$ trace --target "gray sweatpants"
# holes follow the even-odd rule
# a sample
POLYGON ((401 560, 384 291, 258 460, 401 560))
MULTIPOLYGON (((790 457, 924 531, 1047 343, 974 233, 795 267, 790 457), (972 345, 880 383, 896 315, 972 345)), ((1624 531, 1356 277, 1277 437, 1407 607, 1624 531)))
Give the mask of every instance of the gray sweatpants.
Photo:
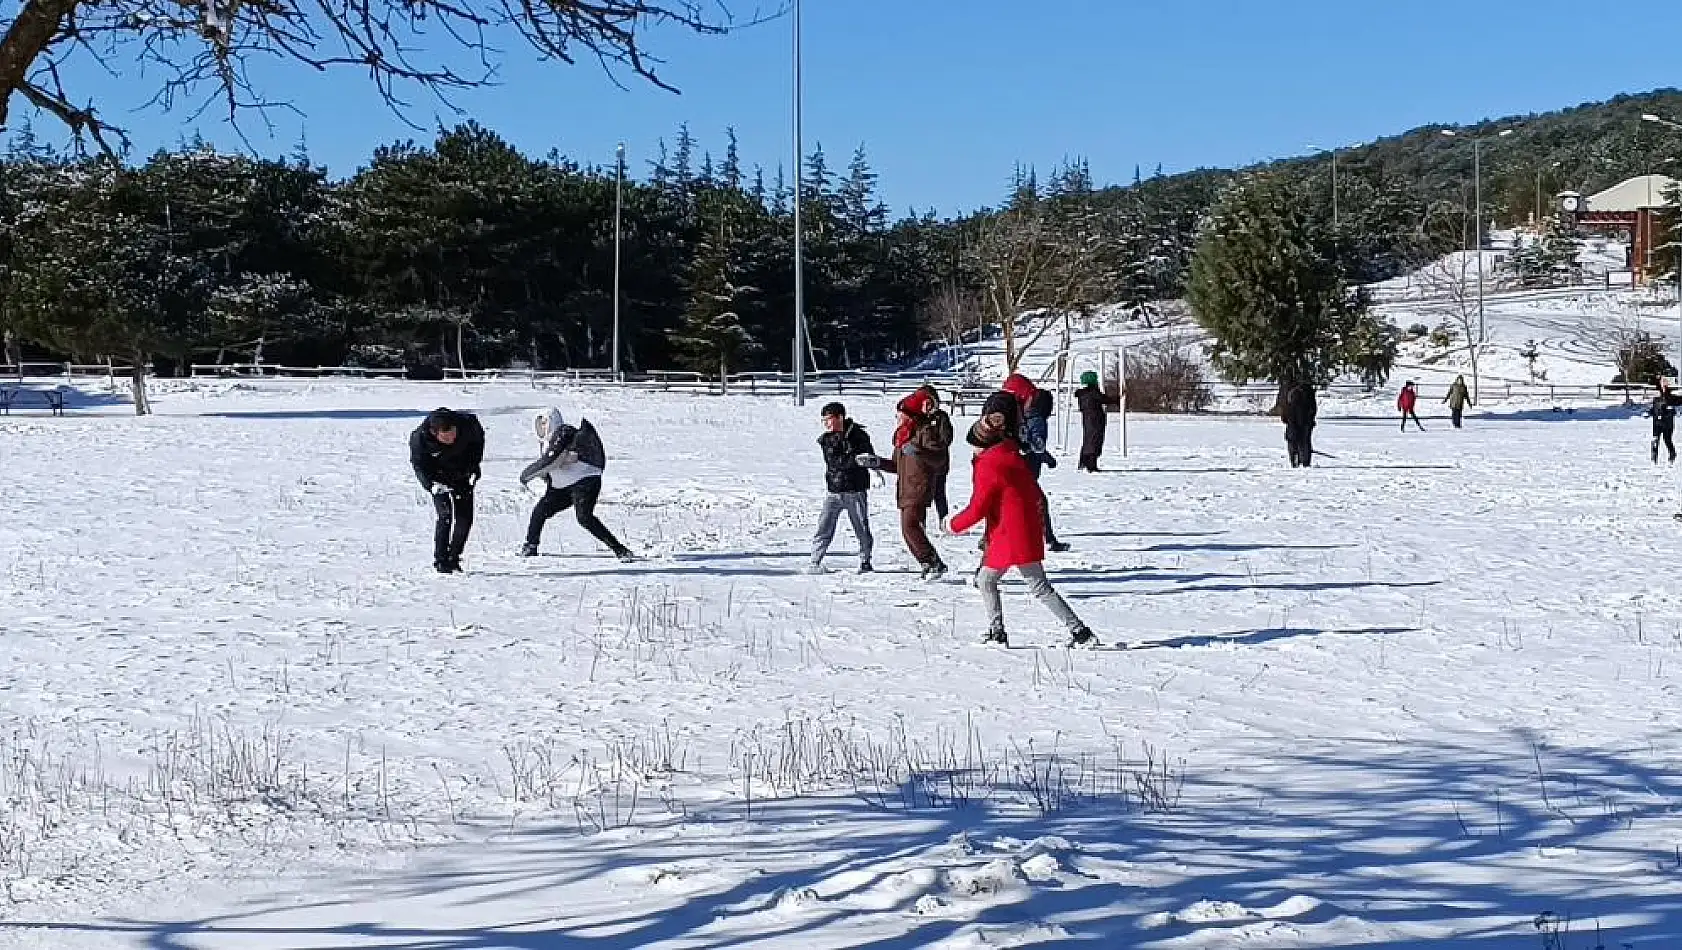
MULTIPOLYGON (((1069 606, 1050 584, 1042 563, 1026 564, 1015 568, 1027 582, 1029 592, 1059 619, 1072 634, 1085 626, 1069 606)), ((977 584, 988 616, 990 632, 1002 632, 1004 628, 1003 612, 999 585, 1005 571, 984 567, 977 574, 977 584)))
POLYGON ((826 495, 817 531, 814 537, 811 561, 813 565, 820 565, 832 542, 841 512, 846 512, 858 542, 861 562, 870 562, 873 549, 873 541, 868 518, 868 492, 845 492, 826 495))

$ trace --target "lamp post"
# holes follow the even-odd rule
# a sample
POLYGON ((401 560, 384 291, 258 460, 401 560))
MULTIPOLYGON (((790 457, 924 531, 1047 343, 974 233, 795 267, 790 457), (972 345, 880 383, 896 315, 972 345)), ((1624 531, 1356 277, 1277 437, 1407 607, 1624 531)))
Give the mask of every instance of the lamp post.
MULTIPOLYGON (((1682 374, 1682 245, 1677 242, 1678 235, 1673 228, 1682 225, 1682 219, 1679 219, 1677 226, 1673 226, 1672 244, 1677 245, 1676 255, 1679 333, 1677 370, 1682 374)), ((1649 113, 1640 116, 1643 121, 1658 124, 1676 131, 1682 131, 1682 124, 1649 113)))
POLYGON ((622 242, 622 194, 623 190, 625 145, 621 142, 616 149, 616 177, 614 235, 613 310, 611 373, 613 380, 619 380, 621 373, 620 319, 622 242))
POLYGON ((805 382, 804 367, 805 331, 802 230, 803 179, 801 23, 801 0, 793 0, 793 105, 794 145, 793 170, 795 179, 794 202, 794 299, 793 374, 794 403, 797 407, 805 405, 805 382))
POLYGON ((1338 229, 1339 221, 1338 148, 1324 149, 1310 143, 1307 148, 1317 152, 1329 152, 1331 159, 1331 189, 1332 209, 1334 230, 1338 229))
MULTIPOLYGON (((1481 351, 1487 337, 1485 318, 1485 286, 1481 194, 1481 146, 1484 136, 1471 136, 1474 155, 1474 247, 1476 258, 1477 285, 1478 339, 1474 345, 1481 351)), ((1463 137, 1453 129, 1443 129, 1442 134, 1449 137, 1463 137)), ((1506 129, 1496 133, 1496 137, 1510 136, 1514 130, 1506 129)), ((1478 381, 1474 374, 1474 387, 1478 381)), ((1477 392, 1472 395, 1477 399, 1477 392)))

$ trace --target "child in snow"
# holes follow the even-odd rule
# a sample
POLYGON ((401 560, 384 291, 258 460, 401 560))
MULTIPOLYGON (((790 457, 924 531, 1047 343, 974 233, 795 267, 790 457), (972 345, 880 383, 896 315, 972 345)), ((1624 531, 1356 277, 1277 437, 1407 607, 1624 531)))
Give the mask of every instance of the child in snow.
POLYGON ((825 405, 821 411, 824 433, 818 440, 824 458, 827 493, 814 540, 808 573, 824 573, 822 562, 831 543, 841 512, 846 511, 858 542, 860 558, 859 573, 871 573, 873 541, 868 518, 868 491, 871 470, 879 465, 867 432, 847 416, 844 406, 837 401, 825 405))
POLYGON ((1042 497, 1017 440, 1016 405, 1006 402, 984 417, 971 432, 970 441, 982 449, 975 462, 975 483, 969 506, 951 518, 946 530, 963 534, 979 522, 985 522, 988 537, 983 566, 976 579, 989 619, 989 628, 984 642, 1008 645, 999 590, 999 579, 1013 567, 1028 581, 1030 592, 1062 621, 1071 634, 1071 645, 1096 645, 1095 636, 1051 586, 1043 568, 1044 553, 1042 497))
POLYGON ((632 561, 633 555, 593 514, 600 495, 606 462, 605 451, 595 429, 587 419, 576 428, 566 424, 558 408, 550 408, 535 415, 535 431, 541 455, 521 473, 520 483, 540 497, 529 521, 526 540, 519 553, 528 557, 538 555, 541 536, 547 521, 556 514, 569 508, 574 510, 578 524, 607 547, 622 561, 632 561))
MULTIPOLYGON (((927 414, 931 425, 946 433, 948 447, 953 440, 954 429, 950 417, 940 406, 940 400, 938 392, 932 384, 925 384, 918 389, 917 393, 927 397, 929 409, 927 414)), ((950 469, 950 457, 948 452, 945 465, 935 468, 931 473, 931 485, 933 505, 938 520, 943 522, 949 513, 949 506, 947 494, 947 481, 950 469)))
POLYGON ((1098 473, 1098 461, 1103 449, 1107 424, 1107 411, 1111 408, 1119 408, 1120 399, 1108 397, 1100 387, 1097 372, 1086 371, 1080 376, 1081 388, 1074 393, 1082 420, 1083 435, 1077 471, 1098 473))
POLYGON ((1462 428, 1464 409, 1469 404, 1475 406, 1475 402, 1471 397, 1469 389, 1463 375, 1459 375, 1449 389, 1443 402, 1450 406, 1452 426, 1457 429, 1462 428))
POLYGON ((1682 405, 1682 397, 1672 393, 1668 380, 1661 378, 1658 382, 1658 390, 1647 413, 1652 419, 1653 436, 1650 450, 1651 460, 1656 464, 1659 460, 1659 452, 1661 440, 1668 451, 1669 463, 1674 464, 1677 458, 1677 452, 1673 440, 1675 424, 1675 410, 1678 405, 1682 405))
POLYGON ((441 573, 461 572, 460 559, 473 523, 474 486, 480 477, 485 441, 483 428, 474 414, 441 408, 429 414, 423 423, 412 432, 410 439, 411 466, 421 487, 432 494, 437 518, 434 541, 434 568, 441 573))
MULTIPOLYGON (((1055 457, 1048 451, 1049 431, 1049 417, 1052 411, 1053 397, 1049 391, 1036 389, 1029 400, 1022 431, 1024 446, 1024 457, 1037 486, 1044 467, 1055 468, 1057 464, 1055 457)), ((1070 550, 1069 544, 1057 540, 1049 510, 1049 501, 1041 487, 1041 506, 1043 514, 1045 541, 1050 551, 1062 553, 1070 550)))

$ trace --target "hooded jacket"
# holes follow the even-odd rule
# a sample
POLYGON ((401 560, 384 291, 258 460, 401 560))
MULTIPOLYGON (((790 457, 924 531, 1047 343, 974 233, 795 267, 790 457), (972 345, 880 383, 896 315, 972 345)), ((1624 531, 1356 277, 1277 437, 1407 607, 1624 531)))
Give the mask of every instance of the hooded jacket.
POLYGON ((1287 391, 1281 413, 1281 419, 1290 431, 1308 430, 1315 427, 1317 416, 1317 399, 1313 387, 1299 382, 1287 391))
POLYGON ((1017 566, 1042 562, 1045 556, 1044 539, 1045 525, 1042 507, 1042 495, 1016 442, 1005 438, 983 452, 977 458, 974 471, 974 487, 969 505, 950 520, 953 532, 963 533, 979 522, 985 522, 987 544, 983 562, 986 567, 1001 571, 1017 566))
POLYGON ((825 432, 818 440, 824 457, 826 485, 830 493, 850 493, 868 491, 870 482, 870 469, 860 466, 855 459, 862 454, 875 454, 866 429, 847 418, 840 432, 825 432))
POLYGON ((1005 380, 1001 387, 1002 391, 1009 393, 1017 399, 1019 403, 1020 418, 1024 418, 1029 414, 1029 410, 1034 399, 1039 390, 1030 379, 1019 373, 1012 373, 1005 380))
POLYGON ((896 433, 892 456, 883 462, 882 469, 897 474, 896 501, 899 508, 925 508, 934 502, 936 476, 950 468, 949 450, 954 436, 949 416, 935 406, 932 399, 920 390, 898 404, 897 409, 908 416, 908 422, 896 433))
POLYGON ((440 408, 428 415, 425 421, 412 432, 410 439, 410 459, 415 476, 424 490, 431 490, 434 484, 442 484, 450 488, 460 490, 468 489, 479 478, 485 445, 484 431, 476 416, 469 413, 440 408), (443 423, 450 423, 457 431, 456 441, 447 445, 438 440, 432 430, 443 423))
POLYGON ((520 480, 523 485, 537 478, 546 478, 550 487, 557 489, 569 487, 585 479, 602 475, 606 466, 605 451, 595 429, 588 420, 581 420, 579 427, 567 426, 560 411, 552 407, 535 414, 534 429, 540 446, 540 457, 521 472, 520 480))

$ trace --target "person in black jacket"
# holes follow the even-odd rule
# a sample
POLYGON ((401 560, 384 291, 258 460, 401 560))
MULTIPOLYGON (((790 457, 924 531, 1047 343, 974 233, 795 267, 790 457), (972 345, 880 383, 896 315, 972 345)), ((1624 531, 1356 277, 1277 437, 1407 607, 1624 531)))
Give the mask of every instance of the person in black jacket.
POLYGON ((879 463, 866 430, 847 417, 844 406, 837 401, 824 405, 821 412, 825 431, 818 441, 824 457, 827 493, 814 540, 809 573, 824 573, 822 562, 832 541, 839 518, 843 511, 847 514, 859 545, 859 573, 871 573, 873 542, 868 516, 868 493, 871 472, 879 463))
POLYGON ((1674 464, 1677 458, 1677 452, 1673 440, 1675 424, 1675 410, 1678 405, 1682 405, 1682 397, 1672 393, 1668 381, 1661 378, 1658 383, 1658 390, 1652 402, 1648 413, 1652 420, 1653 437, 1650 449, 1651 460, 1656 464, 1659 460, 1659 451, 1661 440, 1668 451, 1669 463, 1674 464))
POLYGON ((1285 425, 1285 436, 1291 467, 1311 467, 1313 458, 1312 432, 1316 424, 1317 402, 1313 387, 1305 383, 1295 383, 1287 389, 1280 417, 1285 425))
POLYGON ((441 573, 459 572, 461 555, 473 523, 473 490, 480 477, 485 444, 484 430, 474 414, 440 408, 430 413, 410 437, 411 466, 421 487, 432 494, 437 516, 434 540, 434 568, 441 573))
POLYGON ((1074 393, 1082 420, 1083 435, 1077 471, 1098 472, 1098 461, 1104 446, 1108 409, 1119 407, 1120 399, 1107 396, 1099 385, 1097 373, 1089 371, 1082 374, 1080 380, 1083 386, 1074 393))
POLYGON ((529 520, 526 540, 519 553, 523 556, 537 556, 544 526, 551 517, 569 508, 574 510, 578 523, 622 561, 633 561, 633 555, 594 514, 607 461, 605 451, 596 430, 588 420, 581 420, 577 427, 566 424, 560 410, 552 407, 536 414, 535 431, 539 443, 540 457, 522 470, 520 483, 541 496, 529 520))

